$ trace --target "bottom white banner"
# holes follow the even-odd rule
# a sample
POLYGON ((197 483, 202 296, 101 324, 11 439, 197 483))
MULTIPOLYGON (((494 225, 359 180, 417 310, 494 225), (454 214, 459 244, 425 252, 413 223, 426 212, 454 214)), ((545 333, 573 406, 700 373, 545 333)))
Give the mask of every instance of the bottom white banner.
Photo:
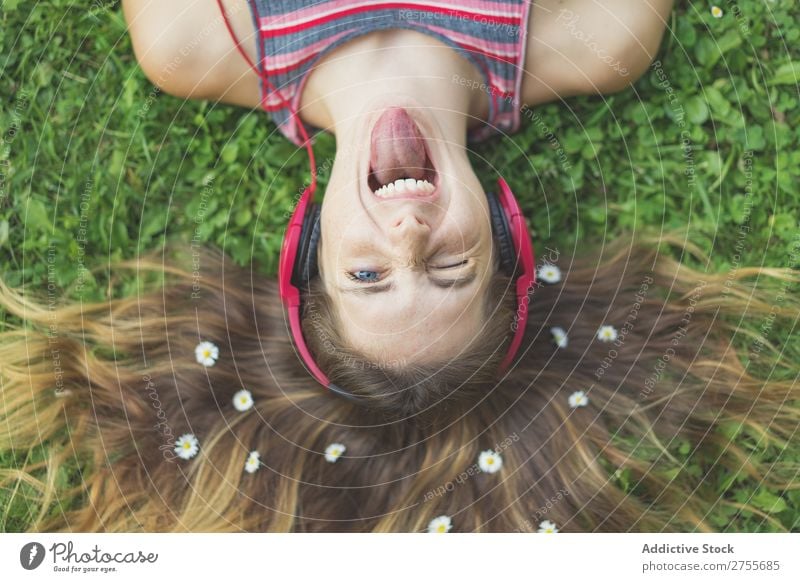
POLYGON ((584 575, 596 580, 737 580, 800 581, 800 534, 553 534, 77 534, 4 534, 0 536, 0 570, 3 580, 162 580, 170 576, 193 576, 202 581, 214 576, 257 575, 259 580, 281 577, 329 582, 363 580, 403 580, 413 576, 423 580, 453 579, 480 580, 540 579, 544 575, 570 581, 584 575))

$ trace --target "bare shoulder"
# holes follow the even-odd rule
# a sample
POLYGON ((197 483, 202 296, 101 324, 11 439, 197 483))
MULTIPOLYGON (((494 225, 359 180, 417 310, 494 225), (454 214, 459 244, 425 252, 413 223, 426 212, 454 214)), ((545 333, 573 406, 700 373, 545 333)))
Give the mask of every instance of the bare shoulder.
POLYGON ((521 93, 523 104, 534 105, 571 95, 609 93, 624 89, 641 76, 652 61, 657 51, 672 9, 673 0, 535 0, 529 13, 527 41, 521 93))
MULTIPOLYGON (((226 27, 225 21, 216 0, 123 0, 123 9, 137 60, 147 77, 162 90, 178 97, 212 99, 248 107, 257 107, 260 102, 259 78, 239 53, 226 27)), ((247 0, 225 0, 223 4, 229 20, 241 44, 252 60, 256 60, 256 30, 247 0)))

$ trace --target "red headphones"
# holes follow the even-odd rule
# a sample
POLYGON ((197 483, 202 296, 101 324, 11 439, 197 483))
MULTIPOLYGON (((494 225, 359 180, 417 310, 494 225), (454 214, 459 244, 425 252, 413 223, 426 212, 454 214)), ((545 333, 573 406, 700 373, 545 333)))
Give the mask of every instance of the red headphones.
MULTIPOLYGON (((305 141, 311 168, 311 183, 302 194, 287 227, 280 254, 278 279, 281 301, 288 311, 290 332, 303 363, 314 378, 329 389, 346 397, 353 398, 348 392, 332 384, 315 362, 305 342, 301 322, 301 288, 318 275, 317 253, 320 237, 319 206, 312 201, 316 186, 317 173, 311 143, 303 124, 290 102, 282 97, 280 93, 249 57, 241 45, 231 25, 221 0, 217 0, 224 21, 238 51, 256 73, 287 105, 305 141)), ((533 291, 535 283, 534 252, 526 224, 518 203, 507 184, 502 178, 498 178, 499 194, 487 193, 494 239, 499 246, 500 268, 509 276, 519 273, 516 281, 517 311, 515 317, 514 335, 508 351, 500 365, 499 372, 503 374, 513 360, 521 344, 525 332, 528 315, 528 294, 533 291)))
MULTIPOLYGON (((312 202, 313 190, 309 187, 303 192, 288 224, 281 249, 278 278, 281 299, 288 312, 290 330, 301 359, 314 378, 323 385, 338 393, 348 395, 346 391, 332 384, 315 362, 306 344, 301 325, 301 288, 306 288, 311 280, 318 275, 317 254, 320 237, 320 206, 312 202)), ((509 277, 519 271, 515 284, 517 306, 513 339, 508 351, 500 366, 500 373, 504 372, 512 362, 521 344, 525 331, 528 314, 528 293, 532 291, 535 283, 534 255, 531 240, 519 206, 505 180, 498 178, 499 194, 487 193, 494 238, 499 247, 500 267, 509 277)))

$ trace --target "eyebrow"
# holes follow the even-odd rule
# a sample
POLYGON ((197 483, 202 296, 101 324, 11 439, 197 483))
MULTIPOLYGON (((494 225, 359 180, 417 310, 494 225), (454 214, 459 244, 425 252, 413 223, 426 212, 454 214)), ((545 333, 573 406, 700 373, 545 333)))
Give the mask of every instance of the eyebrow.
MULTIPOLYGON (((360 287, 337 287, 343 293, 359 295, 372 295, 387 292, 391 290, 395 287, 394 282, 387 283, 367 284, 360 287)), ((437 287, 447 289, 457 289, 467 286, 475 280, 477 276, 476 270, 472 270, 472 272, 464 277, 453 280, 446 280, 431 278, 431 282, 437 287)))

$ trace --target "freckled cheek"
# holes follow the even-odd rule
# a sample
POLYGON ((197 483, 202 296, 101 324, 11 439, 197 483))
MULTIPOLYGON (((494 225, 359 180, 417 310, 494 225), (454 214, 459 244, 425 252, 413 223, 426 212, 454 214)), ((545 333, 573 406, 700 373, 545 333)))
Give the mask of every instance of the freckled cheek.
POLYGON ((321 253, 326 266, 330 268, 337 268, 342 266, 352 254, 350 247, 352 237, 348 237, 341 229, 335 226, 329 230, 323 230, 323 234, 321 238, 321 253))
POLYGON ((491 229, 487 214, 478 208, 464 208, 447 214, 441 226, 443 229, 442 233, 443 237, 453 240, 462 240, 467 247, 473 246, 479 241, 490 238, 491 229))

